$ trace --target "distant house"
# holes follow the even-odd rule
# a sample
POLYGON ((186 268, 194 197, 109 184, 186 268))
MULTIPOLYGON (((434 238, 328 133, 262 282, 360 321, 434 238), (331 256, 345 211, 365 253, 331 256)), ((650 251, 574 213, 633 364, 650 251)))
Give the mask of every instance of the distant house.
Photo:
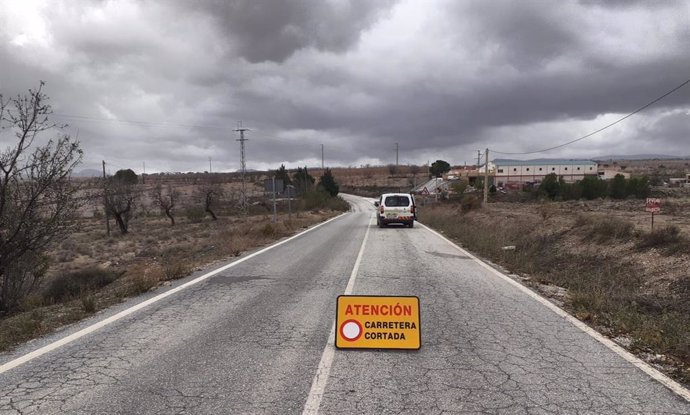
POLYGON ((599 168, 598 170, 598 174, 600 178, 604 180, 608 180, 612 179, 617 175, 622 175, 627 179, 631 178, 630 177, 630 173, 624 172, 619 168, 599 168))
POLYGON ((574 182, 582 179, 587 176, 598 177, 598 165, 595 161, 582 159, 543 159, 525 160, 495 159, 493 162, 494 165, 495 181, 498 185, 505 185, 513 183, 532 183, 541 182, 546 175, 554 173, 558 176, 563 178, 566 182, 574 182))

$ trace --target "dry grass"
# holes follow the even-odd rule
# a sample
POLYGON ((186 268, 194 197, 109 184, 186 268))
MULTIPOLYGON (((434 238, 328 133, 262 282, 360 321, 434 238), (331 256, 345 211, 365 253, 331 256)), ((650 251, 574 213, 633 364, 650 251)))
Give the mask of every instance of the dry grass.
POLYGON ((0 319, 0 351, 8 350, 15 345, 48 333, 63 325, 72 323, 129 297, 153 290, 169 281, 186 277, 195 270, 219 260, 226 260, 294 233, 340 213, 335 210, 324 208, 305 212, 293 213, 290 219, 287 214, 279 213, 277 223, 270 223, 271 217, 265 213, 246 218, 222 216, 216 221, 179 217, 177 226, 171 227, 166 219, 157 215, 139 217, 132 221, 129 234, 105 236, 104 219, 82 219, 79 231, 54 246, 52 253, 53 261, 49 274, 40 291, 26 298, 19 313, 0 319))

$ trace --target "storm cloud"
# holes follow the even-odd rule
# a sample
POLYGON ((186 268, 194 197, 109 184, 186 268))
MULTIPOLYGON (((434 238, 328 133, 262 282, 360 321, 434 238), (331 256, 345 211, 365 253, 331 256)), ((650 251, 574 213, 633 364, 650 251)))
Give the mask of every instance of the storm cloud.
MULTIPOLYGON (((531 152, 572 140, 625 115, 690 78, 690 5, 686 2, 520 1, 391 1, 333 0, 153 2, 127 1, 34 1, 0 4, 0 94, 14 95, 45 81, 57 121, 69 123, 68 133, 78 134, 86 153, 84 167, 94 167, 102 160, 139 170, 145 160, 148 171, 206 170, 212 157, 215 170, 233 170, 239 167, 239 151, 234 130, 240 119, 248 129, 248 167, 258 169, 320 164, 320 148, 323 143, 328 166, 386 164, 395 161, 395 142, 399 145, 401 162, 421 164, 441 158, 457 165, 475 160, 476 150, 488 147, 498 152, 531 152)), ((669 153, 690 156, 688 129, 690 122, 690 89, 689 85, 641 113, 589 139, 555 150, 523 157, 593 157, 604 154, 669 153)))

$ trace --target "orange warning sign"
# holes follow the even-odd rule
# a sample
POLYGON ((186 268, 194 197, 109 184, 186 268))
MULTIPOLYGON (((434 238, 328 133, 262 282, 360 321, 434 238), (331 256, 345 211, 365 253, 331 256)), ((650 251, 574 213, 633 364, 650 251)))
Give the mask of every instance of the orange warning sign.
POLYGON ((395 297, 391 296, 343 296, 337 298, 336 335, 335 346, 340 349, 365 349, 369 348, 392 349, 409 349, 416 350, 421 347, 420 309, 418 297, 412 296, 395 297))

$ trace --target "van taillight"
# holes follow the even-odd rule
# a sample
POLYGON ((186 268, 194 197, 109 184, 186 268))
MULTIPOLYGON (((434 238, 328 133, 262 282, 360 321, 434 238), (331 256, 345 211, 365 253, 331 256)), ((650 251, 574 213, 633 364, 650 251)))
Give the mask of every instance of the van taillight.
POLYGON ((410 209, 410 211, 413 215, 415 212, 415 207, 413 204, 410 209))
POLYGON ((380 214, 383 215, 384 213, 384 207, 382 206, 380 206, 380 214))

